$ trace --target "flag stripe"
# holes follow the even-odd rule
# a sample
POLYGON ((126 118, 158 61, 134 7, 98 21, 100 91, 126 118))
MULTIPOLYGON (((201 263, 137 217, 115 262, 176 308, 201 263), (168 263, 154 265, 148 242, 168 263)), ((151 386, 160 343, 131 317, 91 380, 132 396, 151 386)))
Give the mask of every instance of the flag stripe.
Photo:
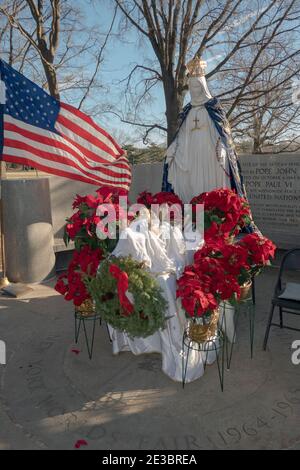
MULTIPOLYGON (((60 170, 58 174, 56 167, 54 168, 43 164, 33 159, 21 157, 16 155, 3 154, 4 160, 7 162, 15 163, 23 165, 25 164, 31 166, 47 173, 64 177, 71 179, 74 179, 74 173, 66 171, 60 170)), ((96 185, 94 186, 99 186, 99 183, 94 179, 90 179, 85 177, 80 173, 76 176, 76 180, 78 180, 86 183, 96 185)))
MULTIPOLYGON (((65 103, 61 103, 61 113, 64 114, 65 110, 71 112, 71 113, 76 115, 80 120, 79 124, 83 127, 83 122, 87 123, 92 129, 89 131, 93 134, 95 134, 95 131, 99 132, 103 136, 105 136, 108 141, 112 144, 114 149, 116 149, 116 153, 120 155, 124 155, 124 151, 117 143, 105 130, 100 127, 88 116, 79 110, 65 103)), ((88 131, 91 128, 87 128, 88 131)))
POLYGON ((114 182, 108 182, 106 178, 102 180, 99 177, 95 178, 94 174, 91 178, 80 170, 70 165, 66 165, 62 163, 58 162, 54 160, 50 162, 47 158, 43 158, 43 156, 34 154, 33 153, 23 149, 4 147, 3 154, 5 161, 9 161, 19 163, 23 165, 30 165, 37 168, 41 169, 43 171, 55 174, 59 176, 71 175, 77 179, 78 176, 83 176, 85 181, 95 185, 108 185, 114 183, 116 186, 125 188, 128 187, 128 183, 123 181, 119 178, 114 182), (13 159, 19 159, 17 161, 13 159))
MULTIPOLYGON (((127 176, 130 182, 130 172, 126 172, 121 168, 119 168, 115 165, 106 166, 95 164, 95 162, 85 159, 78 151, 76 152, 59 140, 55 140, 39 136, 32 132, 28 131, 10 123, 5 123, 4 126, 6 139, 12 141, 26 142, 29 145, 34 143, 37 148, 57 155, 61 155, 64 159, 64 155, 68 158, 76 162, 76 159, 83 169, 85 165, 87 169, 95 172, 100 171, 101 173, 116 177, 117 178, 122 173, 127 176)), ((8 143, 8 140, 6 140, 6 145, 9 146, 9 145, 13 146, 13 143, 8 143)))
MULTIPOLYGON (((100 172, 95 173, 88 172, 84 166, 80 164, 76 161, 70 159, 65 156, 61 155, 56 155, 53 153, 34 146, 27 144, 24 139, 20 142, 21 141, 12 140, 6 137, 5 145, 3 150, 3 154, 8 153, 11 148, 13 152, 17 149, 24 151, 25 154, 30 156, 31 154, 49 161, 55 162, 58 164, 63 163, 66 167, 70 166, 82 171, 86 176, 97 179, 99 182, 103 182, 105 179, 110 182, 114 182, 118 178, 111 175, 103 174, 100 172)), ((122 180, 128 181, 128 178, 124 179, 122 176, 122 180)))
POLYGON ((111 136, 93 123, 89 118, 85 119, 81 118, 76 111, 78 110, 69 110, 62 104, 60 111, 60 116, 64 117, 73 123, 77 124, 81 129, 83 129, 93 136, 98 138, 102 142, 105 144, 110 151, 111 155, 118 158, 124 154, 124 150, 122 149, 116 144, 111 136))
POLYGON ((5 115, 5 127, 10 123, 14 125, 19 129, 23 129, 29 133, 29 131, 33 135, 37 135, 42 141, 50 138, 52 142, 56 141, 61 143, 65 145, 71 149, 85 159, 88 158, 90 162, 92 161, 98 164, 103 165, 110 165, 114 164, 119 167, 125 169, 130 175, 130 167, 126 158, 119 159, 115 164, 112 158, 110 162, 104 159, 98 159, 100 158, 91 153, 87 152, 85 148, 81 146, 77 146, 73 145, 71 141, 66 137, 56 133, 50 131, 46 131, 42 129, 23 122, 12 117, 8 115, 5 115), (81 152, 80 147, 82 150, 81 152))
MULTIPOLYGON (((105 157, 105 161, 109 163, 118 163, 121 159, 116 160, 113 156, 107 154, 100 149, 94 146, 84 139, 80 139, 78 136, 75 140, 74 135, 72 131, 71 131, 60 123, 57 123, 56 126, 57 130, 64 138, 67 141, 87 156, 95 161, 102 163, 99 158, 99 156, 105 157)), ((127 161, 128 168, 129 166, 127 161)))
POLYGON ((62 135, 69 138, 75 146, 79 145, 81 149, 84 148, 86 152, 87 150, 90 152, 96 157, 103 157, 107 159, 107 161, 117 161, 116 156, 108 149, 106 145, 96 138, 91 134, 81 128, 70 120, 60 115, 59 115, 55 126, 56 130, 62 135))

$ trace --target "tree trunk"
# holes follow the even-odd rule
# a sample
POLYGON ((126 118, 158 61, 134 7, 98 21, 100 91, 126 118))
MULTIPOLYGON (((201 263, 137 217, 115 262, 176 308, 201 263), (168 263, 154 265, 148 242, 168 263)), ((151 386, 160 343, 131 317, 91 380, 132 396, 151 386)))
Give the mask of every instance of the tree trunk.
POLYGON ((167 132, 167 145, 170 145, 175 135, 178 125, 178 116, 182 109, 184 97, 183 94, 179 94, 174 85, 173 76, 172 79, 168 79, 164 82, 164 86, 166 107, 167 132), (169 83, 172 81, 173 83, 169 83))
POLYGON ((56 71, 53 65, 54 63, 54 54, 47 47, 46 42, 44 38, 38 40, 38 47, 44 60, 42 62, 48 86, 49 94, 53 97, 58 100, 60 99, 56 71))
POLYGON ((252 153, 255 154, 261 154, 262 152, 262 150, 260 140, 259 138, 254 138, 253 140, 252 153))
POLYGON ((49 92, 50 95, 58 100, 60 99, 60 95, 59 94, 57 77, 55 68, 53 67, 54 59, 54 58, 45 47, 43 43, 39 43, 39 48, 43 57, 46 60, 42 60, 42 62, 46 77, 48 86, 49 92))
POLYGON ((255 154, 261 154, 262 152, 261 132, 261 126, 262 122, 261 121, 261 117, 257 114, 256 114, 253 119, 253 127, 254 131, 253 142, 252 153, 255 154))
POLYGON ((50 95, 58 100, 60 99, 60 96, 58 88, 58 83, 56 73, 56 71, 46 63, 43 60, 43 66, 47 80, 47 82, 49 90, 50 95))

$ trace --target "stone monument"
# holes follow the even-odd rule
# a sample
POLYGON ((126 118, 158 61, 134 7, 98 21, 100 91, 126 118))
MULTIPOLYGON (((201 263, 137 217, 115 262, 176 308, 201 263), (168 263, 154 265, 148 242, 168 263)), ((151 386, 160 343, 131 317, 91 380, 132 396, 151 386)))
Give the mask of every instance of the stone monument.
POLYGON ((273 240, 279 248, 285 249, 296 248, 300 248, 300 154, 285 153, 272 155, 241 155, 240 159, 248 197, 255 222, 264 235, 273 240))

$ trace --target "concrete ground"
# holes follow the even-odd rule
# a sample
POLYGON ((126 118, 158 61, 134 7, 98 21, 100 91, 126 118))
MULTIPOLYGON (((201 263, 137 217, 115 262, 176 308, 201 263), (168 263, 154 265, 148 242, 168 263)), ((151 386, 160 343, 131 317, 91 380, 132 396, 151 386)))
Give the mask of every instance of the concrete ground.
MULTIPOLYGON (((257 302, 254 358, 250 360, 249 325, 246 317, 242 314, 230 372, 225 370, 225 388, 222 394, 219 385, 216 364, 208 367, 204 376, 184 388, 178 383, 174 383, 161 372, 161 357, 157 354, 137 356, 127 352, 113 357, 105 326, 97 327, 93 359, 89 360, 82 337, 78 346, 74 344, 74 329, 72 305, 66 302, 49 285, 35 286, 30 296, 22 299, 0 298, 0 339, 5 341, 7 346, 7 364, 0 367, 0 449, 73 449, 77 439, 87 440, 87 449, 152 449, 156 450, 215 449, 300 449, 300 366, 293 365, 291 359, 291 345, 293 340, 300 339, 300 333, 273 328, 267 352, 262 352, 262 344, 272 291, 277 273, 276 268, 269 268, 257 281, 257 302), (77 354, 71 351, 74 347, 81 351, 77 354)), ((289 320, 300 327, 299 316, 289 320)))

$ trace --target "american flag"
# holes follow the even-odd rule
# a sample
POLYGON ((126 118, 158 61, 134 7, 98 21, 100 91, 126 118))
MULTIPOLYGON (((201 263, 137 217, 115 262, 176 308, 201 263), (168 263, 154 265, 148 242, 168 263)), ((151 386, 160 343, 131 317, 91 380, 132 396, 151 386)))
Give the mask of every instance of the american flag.
POLYGON ((72 106, 54 99, 41 88, 8 65, 0 59, 0 160, 31 166, 45 172, 72 179, 78 180, 95 185, 116 187, 129 190, 131 181, 131 170, 125 152, 109 134, 95 123, 90 117, 72 106))

